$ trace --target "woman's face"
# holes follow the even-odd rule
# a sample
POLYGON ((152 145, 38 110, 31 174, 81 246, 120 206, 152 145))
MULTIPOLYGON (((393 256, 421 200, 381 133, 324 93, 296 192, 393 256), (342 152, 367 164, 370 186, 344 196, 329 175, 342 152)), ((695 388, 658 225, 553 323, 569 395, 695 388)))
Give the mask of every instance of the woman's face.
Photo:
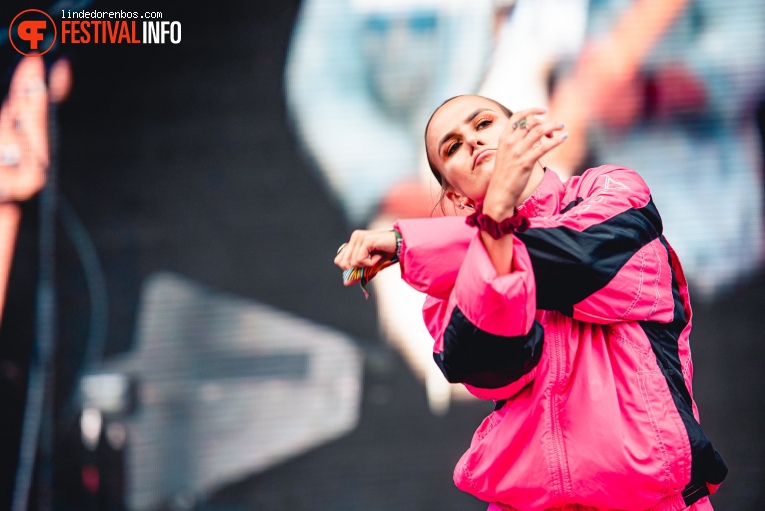
POLYGON ((483 201, 493 170, 499 139, 509 119, 495 101, 478 96, 460 96, 446 103, 435 112, 428 127, 426 135, 426 147, 430 160, 450 185, 445 196, 454 202, 475 203, 483 201))

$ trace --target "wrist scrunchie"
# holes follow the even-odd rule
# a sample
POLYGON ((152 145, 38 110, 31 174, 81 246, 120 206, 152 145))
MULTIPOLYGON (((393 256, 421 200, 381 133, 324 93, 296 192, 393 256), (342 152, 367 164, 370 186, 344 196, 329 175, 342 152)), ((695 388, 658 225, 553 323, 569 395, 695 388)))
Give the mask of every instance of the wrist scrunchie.
POLYGON ((475 208, 475 212, 466 217, 466 223, 471 226, 476 227, 490 235, 494 239, 498 239, 507 234, 511 234, 515 232, 523 232, 529 228, 529 222, 528 218, 519 212, 517 208, 514 208, 514 215, 499 222, 482 212, 483 203, 478 203, 475 208))

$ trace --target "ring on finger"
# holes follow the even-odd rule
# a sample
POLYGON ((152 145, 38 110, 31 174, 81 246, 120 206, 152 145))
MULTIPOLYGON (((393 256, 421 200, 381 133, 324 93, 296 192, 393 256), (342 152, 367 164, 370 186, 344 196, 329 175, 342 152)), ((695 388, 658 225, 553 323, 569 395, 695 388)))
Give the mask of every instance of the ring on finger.
POLYGON ((45 83, 41 80, 34 80, 27 84, 23 91, 24 95, 27 96, 38 95, 45 92, 46 88, 45 83))
POLYGON ((528 129, 528 123, 526 118, 522 118, 521 120, 517 122, 517 127, 521 128, 529 130, 528 129))
POLYGON ((18 166, 20 162, 21 158, 21 152, 19 146, 14 144, 0 144, 0 165, 7 166, 18 166))
POLYGON ((348 243, 343 243, 337 250, 337 254, 339 254, 346 248, 347 244, 348 243))

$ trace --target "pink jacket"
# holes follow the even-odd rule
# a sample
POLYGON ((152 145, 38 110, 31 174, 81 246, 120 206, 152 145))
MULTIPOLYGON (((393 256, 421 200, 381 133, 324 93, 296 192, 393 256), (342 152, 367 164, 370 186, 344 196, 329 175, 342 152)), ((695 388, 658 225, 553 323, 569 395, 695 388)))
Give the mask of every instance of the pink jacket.
POLYGON ((423 317, 435 340, 434 359, 450 382, 461 382, 478 398, 497 400, 497 409, 483 421, 454 471, 455 485, 481 499, 521 510, 579 509, 576 504, 602 510, 681 510, 716 490, 728 471, 701 428, 691 391, 692 365, 688 339, 692 324, 686 283, 679 261, 662 234, 662 224, 645 182, 631 169, 605 165, 561 183, 555 173, 548 170, 541 184, 519 210, 530 217, 531 228, 515 235, 512 272, 498 278, 476 230, 461 217, 402 220, 396 226, 403 238, 401 253, 402 276, 408 284, 427 294, 423 317))

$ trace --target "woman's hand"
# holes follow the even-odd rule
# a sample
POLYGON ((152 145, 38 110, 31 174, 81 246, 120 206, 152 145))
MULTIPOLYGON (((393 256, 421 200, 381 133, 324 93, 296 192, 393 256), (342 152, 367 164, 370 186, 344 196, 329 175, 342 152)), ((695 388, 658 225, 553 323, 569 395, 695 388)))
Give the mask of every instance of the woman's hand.
MULTIPOLYGON (((543 122, 535 116, 546 113, 544 109, 535 108, 522 111, 515 114, 510 118, 499 140, 494 168, 483 203, 483 213, 499 222, 514 215, 514 211, 531 192, 529 182, 535 165, 541 157, 562 143, 567 137, 566 133, 557 136, 553 135, 563 128, 563 124, 556 122, 543 122)), ((513 246, 513 236, 507 235, 495 240, 485 232, 481 232, 481 238, 498 276, 508 274, 512 269, 513 246)))
POLYGON ((341 246, 334 260, 335 264, 344 270, 352 268, 373 266, 383 258, 389 258, 395 255, 397 246, 395 233, 391 230, 356 230, 352 234, 348 242, 341 246))
POLYGON ((546 113, 546 109, 532 108, 515 113, 509 120, 503 132, 500 136, 494 168, 484 201, 483 212, 498 221, 512 216, 514 208, 522 202, 535 164, 544 155, 562 143, 568 137, 565 133, 554 137, 555 132, 560 131, 564 124, 557 122, 543 122, 535 116, 546 113))

